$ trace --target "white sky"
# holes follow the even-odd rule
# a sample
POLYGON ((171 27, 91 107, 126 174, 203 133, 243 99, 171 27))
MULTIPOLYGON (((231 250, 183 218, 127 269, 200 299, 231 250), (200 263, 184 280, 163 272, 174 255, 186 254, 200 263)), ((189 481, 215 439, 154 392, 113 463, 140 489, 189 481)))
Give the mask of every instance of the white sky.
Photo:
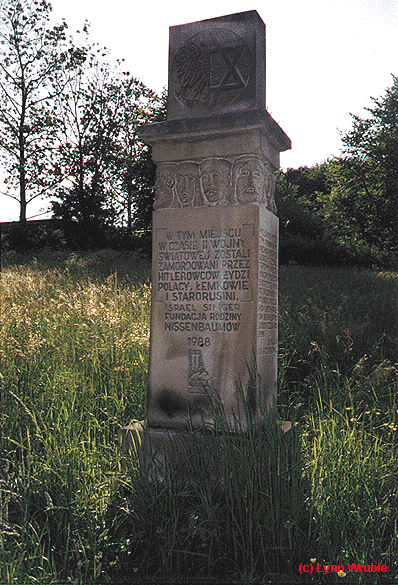
MULTIPOLYGON (((391 74, 398 75, 398 0, 259 0, 250 4, 241 0, 204 0, 194 3, 187 0, 153 0, 149 2, 129 0, 52 0, 54 24, 65 18, 71 33, 82 27, 84 20, 90 21, 90 40, 110 49, 112 58, 124 58, 128 70, 159 94, 167 84, 168 62, 168 27, 174 25, 255 9, 265 23, 267 31, 267 81, 267 109, 292 140, 292 150, 281 154, 281 168, 315 165, 340 152, 341 143, 339 131, 345 133, 351 126, 350 113, 366 116, 365 107, 372 105, 371 96, 379 98, 392 83, 391 74)), ((0 195, 0 221, 18 220, 18 204, 0 195)), ((35 215, 44 206, 33 202, 28 210, 28 217, 35 215)))

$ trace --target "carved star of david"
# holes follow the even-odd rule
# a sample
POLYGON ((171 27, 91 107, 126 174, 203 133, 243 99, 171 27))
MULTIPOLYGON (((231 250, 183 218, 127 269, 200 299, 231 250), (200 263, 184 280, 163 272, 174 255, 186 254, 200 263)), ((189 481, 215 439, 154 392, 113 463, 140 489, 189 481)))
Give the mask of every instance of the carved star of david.
POLYGON ((236 43, 227 47, 223 46, 214 38, 213 46, 210 50, 211 55, 217 56, 220 55, 223 59, 225 70, 218 84, 216 85, 210 85, 209 88, 212 94, 212 102, 216 103, 224 91, 238 90, 246 87, 248 79, 248 71, 242 72, 239 67, 239 60, 247 47, 245 43, 241 42, 236 43))
POLYGON ((211 51, 212 54, 219 54, 223 57, 226 69, 218 85, 211 85, 210 88, 214 92, 213 99, 214 102, 218 100, 222 92, 224 91, 244 88, 247 83, 238 67, 239 60, 246 46, 243 42, 227 48, 222 46, 215 40, 215 46, 211 51))

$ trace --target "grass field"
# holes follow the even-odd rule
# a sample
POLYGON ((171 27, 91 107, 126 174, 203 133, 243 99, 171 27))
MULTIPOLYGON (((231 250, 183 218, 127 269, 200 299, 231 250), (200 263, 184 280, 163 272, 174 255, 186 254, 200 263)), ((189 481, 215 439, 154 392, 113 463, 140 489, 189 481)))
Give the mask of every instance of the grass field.
POLYGON ((145 419, 149 332, 150 290, 149 265, 137 255, 103 251, 90 254, 38 254, 36 259, 13 256, 5 260, 1 277, 0 370, 0 583, 158 583, 162 582, 317 583, 392 583, 398 581, 397 437, 398 433, 397 274, 366 271, 291 266, 280 269, 280 344, 278 418, 298 423, 291 449, 287 449, 277 425, 270 424, 267 436, 258 437, 254 432, 216 455, 199 451, 180 475, 163 484, 153 484, 135 469, 128 475, 122 474, 116 438, 118 429, 133 419, 145 419), (347 572, 348 563, 386 564, 386 573, 347 572), (318 573, 317 565, 343 565, 346 573, 318 573), (211 482, 212 466, 223 467, 223 480, 211 482), (309 566, 312 558, 313 574, 299 573, 300 564, 309 566))

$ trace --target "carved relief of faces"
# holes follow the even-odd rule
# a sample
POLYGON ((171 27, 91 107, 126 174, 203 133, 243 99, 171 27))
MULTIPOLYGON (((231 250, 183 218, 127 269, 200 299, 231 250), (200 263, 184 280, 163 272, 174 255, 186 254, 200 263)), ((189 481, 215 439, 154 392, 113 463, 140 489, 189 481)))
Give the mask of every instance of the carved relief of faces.
POLYGON ((215 159, 207 159, 202 162, 200 166, 200 183, 201 191, 204 201, 211 205, 220 205, 228 203, 230 199, 231 187, 231 164, 225 159, 215 159))
POLYGON ((173 206, 174 192, 174 188, 176 180, 176 166, 169 164, 159 164, 156 171, 155 195, 154 209, 169 208, 173 206))
POLYGON ((242 203, 247 203, 260 202, 264 201, 265 191, 265 166, 262 160, 257 157, 242 157, 234 162, 234 176, 235 194, 237 202, 242 203))
POLYGON ((179 164, 176 176, 175 190, 177 198, 177 206, 186 207, 194 206, 196 201, 196 193, 198 181, 198 167, 197 163, 188 162, 179 164))

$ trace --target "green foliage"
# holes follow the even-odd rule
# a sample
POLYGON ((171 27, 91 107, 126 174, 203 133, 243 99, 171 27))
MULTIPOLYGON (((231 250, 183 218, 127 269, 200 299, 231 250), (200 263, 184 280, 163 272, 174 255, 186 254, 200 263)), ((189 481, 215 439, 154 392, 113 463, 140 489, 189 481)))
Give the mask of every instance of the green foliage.
POLYGON ((83 44, 77 48, 66 36, 66 23, 50 28, 51 5, 45 0, 11 0, 0 7, 0 115, 2 163, 7 173, 6 180, 7 192, 2 194, 16 199, 20 205, 20 221, 25 222, 27 204, 38 197, 55 197, 53 204, 54 217, 63 219, 65 223, 78 222, 81 227, 82 247, 104 244, 101 235, 107 228, 126 223, 129 230, 149 227, 151 218, 148 211, 152 201, 155 169, 146 146, 138 139, 137 128, 146 122, 159 120, 164 116, 165 96, 161 98, 121 68, 120 62, 113 68, 107 61, 107 51, 88 43, 88 24, 83 27, 83 44))
POLYGON ((312 167, 301 167, 297 169, 288 169, 284 175, 285 185, 290 187, 287 193, 285 188, 285 195, 289 195, 292 187, 296 199, 309 209, 313 210, 318 208, 320 197, 329 191, 328 177, 327 175, 328 163, 326 162, 312 167))
POLYGON ((122 220, 128 230, 147 230, 151 228, 154 196, 155 175, 156 167, 152 160, 151 148, 138 138, 138 130, 143 124, 163 121, 166 117, 166 104, 167 96, 165 92, 160 97, 133 78, 129 76, 124 81, 123 90, 126 96, 123 102, 129 104, 122 113, 119 127, 120 133, 118 140, 118 151, 115 161, 115 179, 121 179, 117 200, 120 207, 122 220))
POLYGON ((205 582, 256 582, 260 575, 265 579, 291 575, 300 558, 306 554, 308 517, 304 502, 304 485, 300 477, 301 464, 297 438, 286 437, 273 414, 267 419, 266 430, 260 434, 254 427, 241 434, 231 434, 221 418, 216 421, 216 430, 203 436, 192 431, 184 437, 184 457, 181 461, 181 444, 177 437, 170 440, 170 449, 177 457, 180 450, 180 462, 177 467, 166 467, 164 480, 160 482, 153 481, 153 475, 145 469, 126 478, 126 484, 114 504, 116 510, 109 533, 109 557, 115 565, 115 580, 136 573, 137 582, 162 582, 165 575, 172 582, 182 577, 192 583, 205 582), (122 549, 116 545, 125 538, 126 547, 122 549))
POLYGON ((398 350, 396 293, 398 281, 395 273, 384 272, 378 273, 350 268, 314 268, 313 267, 281 267, 280 272, 279 345, 282 362, 280 376, 288 376, 288 380, 282 379, 279 388, 287 385, 293 394, 302 384, 306 386, 305 399, 307 404, 317 399, 306 382, 307 376, 315 371, 322 365, 327 369, 333 364, 336 369, 335 375, 337 380, 351 376, 358 363, 363 371, 369 372, 379 363, 387 359, 394 363, 398 350))
MULTIPOLYGON (((325 564, 344 564, 355 562, 368 563, 372 557, 389 566, 386 578, 372 574, 346 575, 350 583, 389 583, 396 580, 398 545, 397 533, 396 482, 398 477, 396 438, 398 430, 396 404, 398 388, 398 370, 395 361, 398 349, 396 296, 398 283, 397 274, 343 269, 318 269, 294 267, 281 269, 279 398, 283 418, 298 417, 302 430, 305 475, 310 485, 311 547, 310 556, 325 564)), ((324 577, 321 583, 333 582, 332 578, 324 577)))
POLYGON ((353 115, 353 129, 343 137, 344 150, 343 156, 332 163, 329 170, 329 174, 332 187, 330 196, 325 206, 325 215, 342 241, 362 245, 394 255, 398 252, 397 238, 398 222, 398 79, 394 77, 392 87, 387 90, 384 98, 374 99, 375 107, 366 109, 370 115, 366 120, 353 115))
POLYGON ((65 89, 59 93, 58 104, 59 143, 56 163, 53 168, 53 173, 63 178, 67 186, 57 193, 57 201, 53 202, 54 216, 61 218, 66 222, 77 221, 82 228, 82 245, 86 244, 84 233, 89 239, 89 247, 94 242, 101 244, 100 235, 116 225, 126 223, 129 230, 150 226, 155 176, 155 166, 152 162, 149 150, 138 138, 138 128, 146 122, 158 120, 164 101, 127 72, 121 70, 121 62, 114 68, 104 61, 105 53, 93 47, 87 51, 87 60, 81 64, 74 78, 60 79, 58 83, 65 89))
POLYGON ((0 581, 32 583, 72 581, 86 583, 101 575, 101 559, 104 543, 104 515, 117 475, 116 431, 122 420, 144 415, 147 365, 150 291, 147 282, 146 269, 138 258, 101 252, 86 258, 75 255, 50 255, 44 263, 35 261, 25 267, 18 263, 3 271, 0 340, 1 444, 0 477, 0 581))
POLYGON ((302 167, 281 172, 277 176, 276 197, 281 223, 281 262, 293 261, 306 264, 351 264, 386 267, 395 266, 397 261, 398 200, 398 81, 394 76, 394 82, 383 98, 374 99, 375 107, 367 109, 370 115, 366 120, 353 115, 353 129, 343 137, 343 156, 312 167, 302 167))
POLYGON ((2 248, 3 254, 10 250, 21 253, 28 251, 38 251, 46 248, 53 249, 62 249, 66 247, 67 242, 62 223, 55 220, 39 221, 22 223, 16 222, 10 225, 2 235, 2 248))
POLYGON ((277 176, 275 197, 280 221, 280 234, 279 255, 280 263, 285 264, 291 262, 300 264, 321 265, 339 265, 349 263, 352 259, 343 246, 339 245, 330 235, 327 223, 323 219, 321 213, 322 208, 321 202, 328 193, 327 172, 328 164, 324 163, 311 168, 301 166, 298 170, 290 169, 284 173, 280 171, 277 176))
MULTIPOLYGON (((317 518, 317 530, 319 534, 319 545, 316 555, 328 562, 330 558, 346 566, 355 559, 363 563, 369 562, 369 548, 373 549, 371 557, 391 568, 397 552, 396 482, 398 470, 396 445, 393 437, 396 432, 396 425, 391 421, 386 425, 384 434, 376 432, 367 422, 373 418, 373 427, 377 418, 371 411, 364 411, 329 403, 320 398, 318 410, 309 421, 308 433, 313 435, 312 444, 308 443, 308 458, 314 461, 310 474, 311 488, 313 499, 313 512, 317 518)), ((361 583, 375 583, 375 575, 364 574, 361 583)), ((375 411, 380 401, 376 397, 375 411)), ((348 382, 345 390, 350 391, 348 382)), ((387 577, 391 583, 391 574, 387 577)), ((393 415, 393 408, 388 411, 393 415)), ((390 398, 395 394, 391 391, 390 398)))

